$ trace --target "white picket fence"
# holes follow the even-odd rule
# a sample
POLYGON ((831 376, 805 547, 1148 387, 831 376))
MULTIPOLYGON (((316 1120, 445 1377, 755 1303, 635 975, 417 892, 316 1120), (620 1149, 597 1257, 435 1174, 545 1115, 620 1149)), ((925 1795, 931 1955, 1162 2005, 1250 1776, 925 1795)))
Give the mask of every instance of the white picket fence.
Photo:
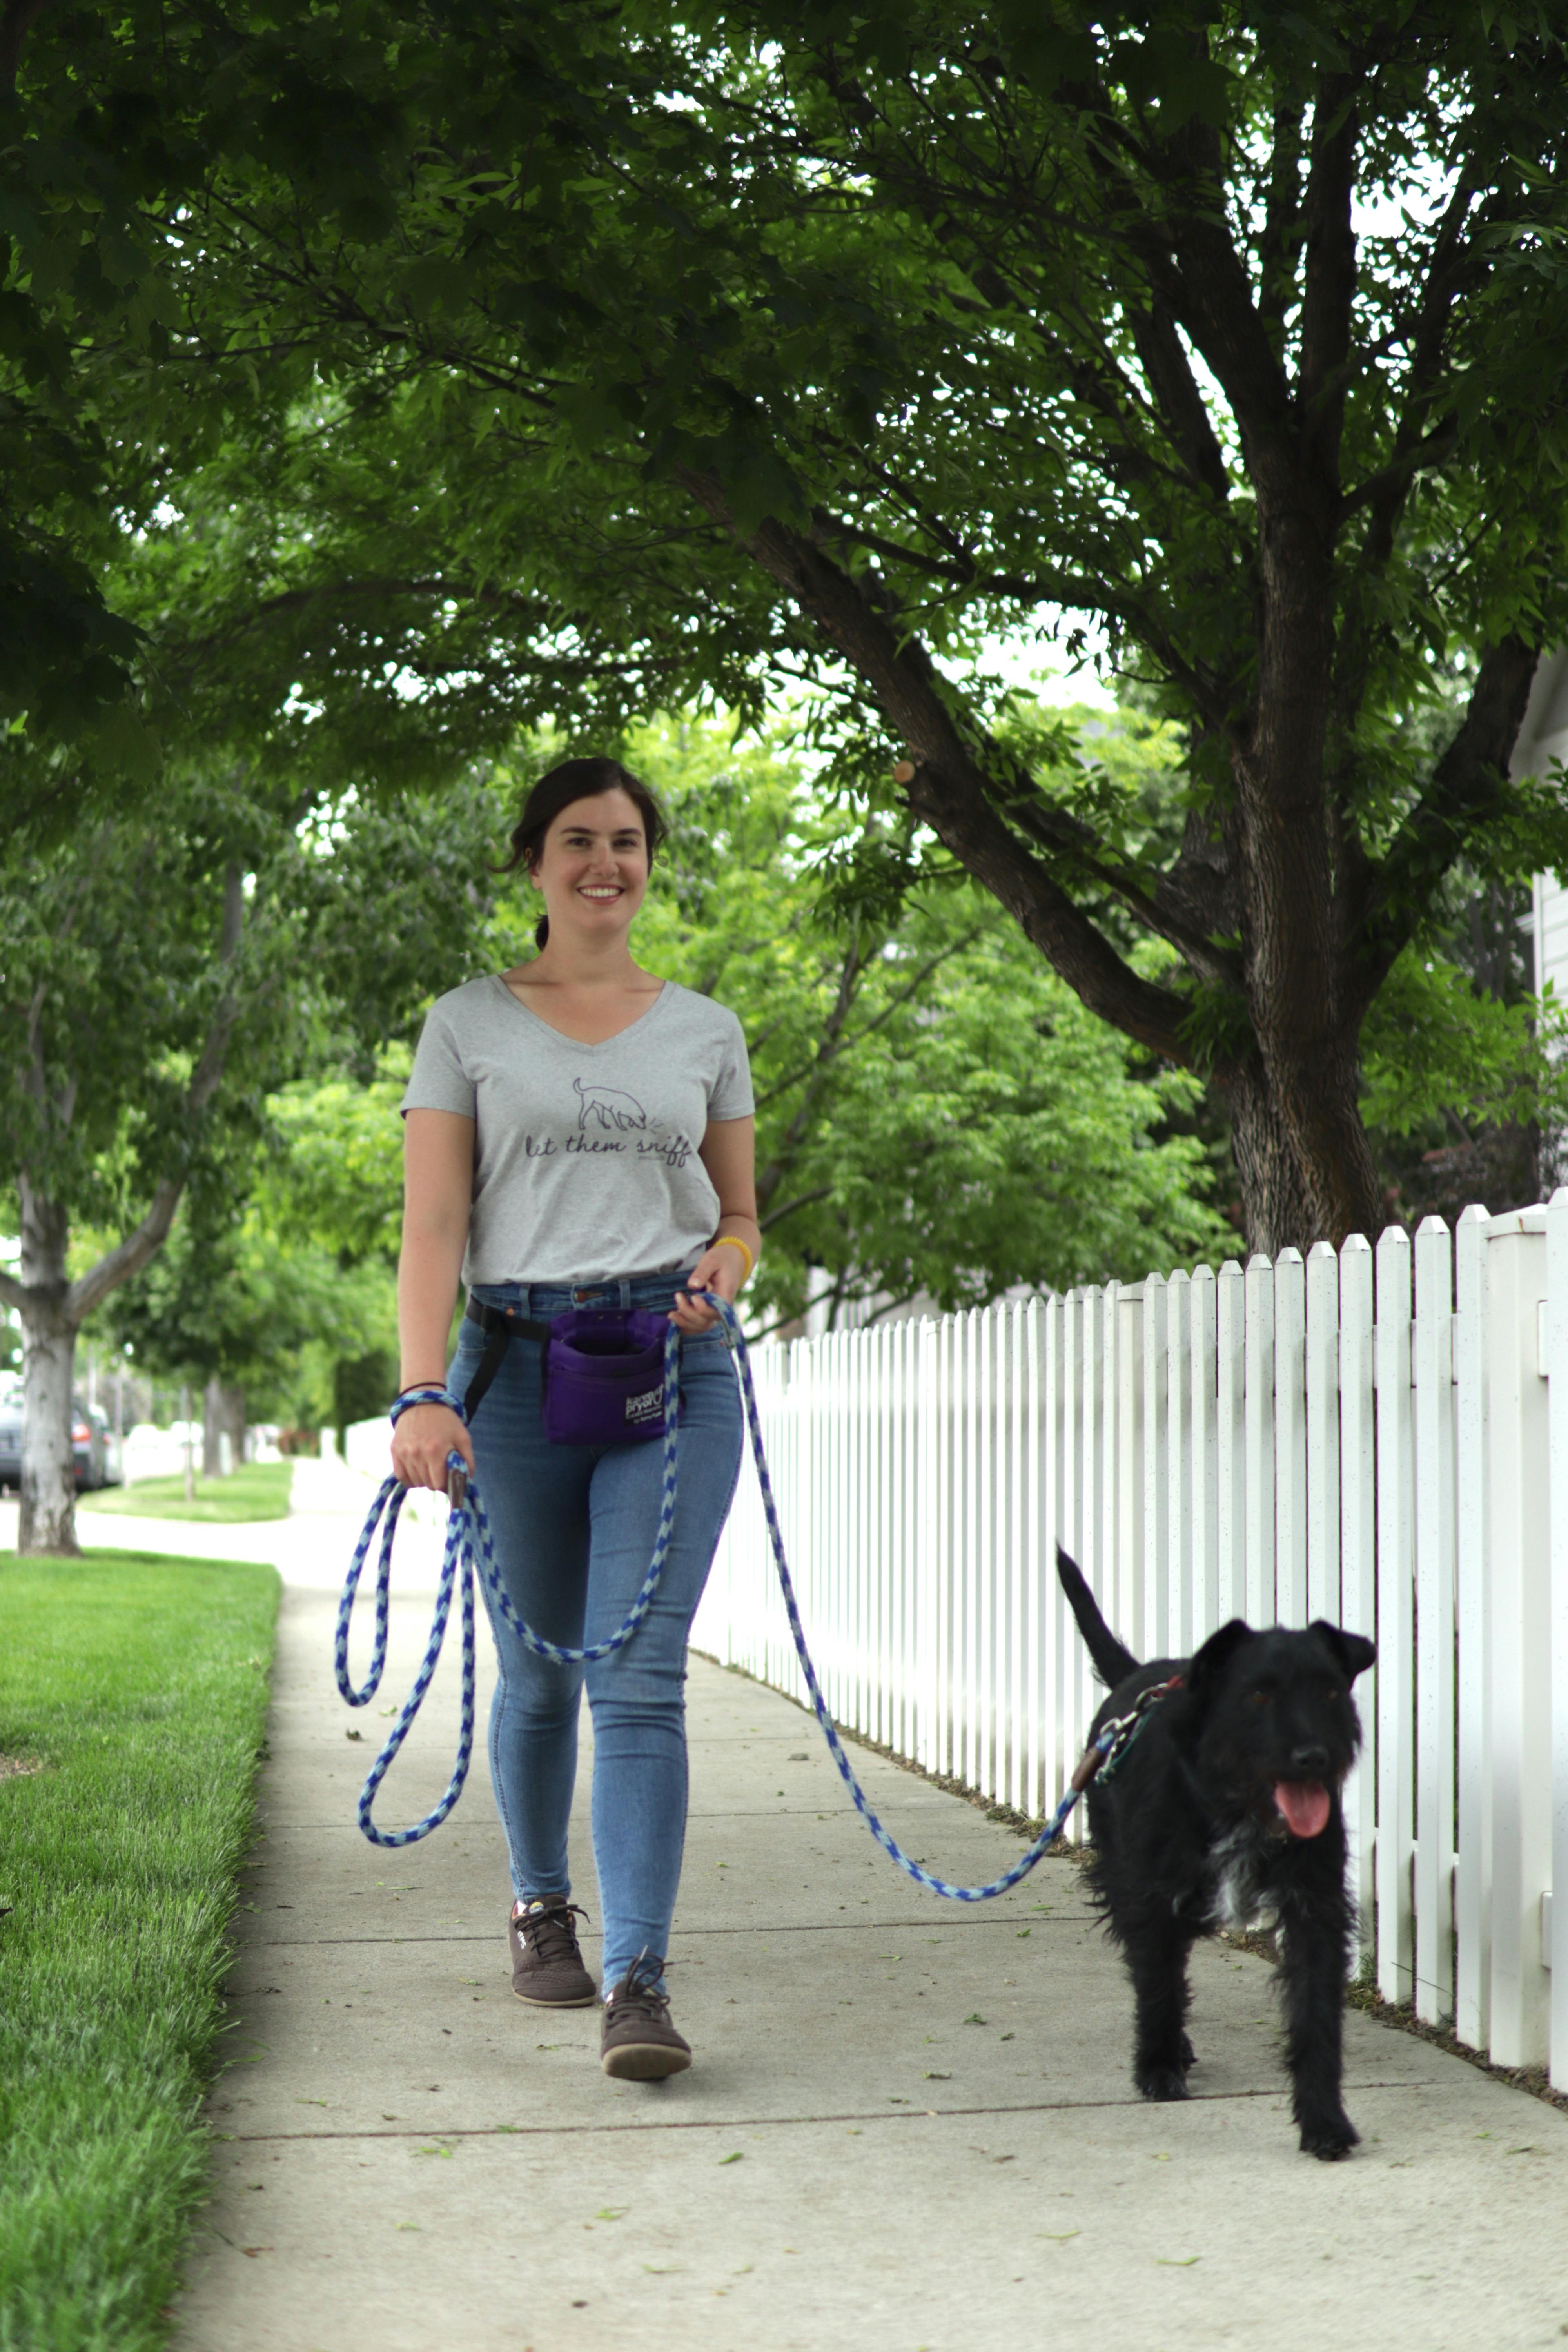
MULTIPOLYGON (((804 1620, 829 1706, 848 1728, 1033 1817, 1048 1811, 1079 1754, 1100 1695, 1053 1571, 1058 1539, 1079 1559, 1111 1624, 1140 1657, 1188 1654, 1227 1618, 1299 1625, 1322 1616, 1377 1639, 1378 1665, 1356 1685, 1366 1741, 1345 1798, 1356 1890, 1381 1990, 1507 2065, 1550 2063, 1553 2083, 1568 2088, 1568 1900, 1552 1914, 1552 1884, 1568 1886, 1568 1187, 1545 1206, 1403 1233, 1209 1268, 756 1349, 752 1358, 776 1496, 804 1620)), ((771 1565, 756 1482, 746 1470, 692 1636, 697 1646, 801 1699, 805 1695, 771 1565)))

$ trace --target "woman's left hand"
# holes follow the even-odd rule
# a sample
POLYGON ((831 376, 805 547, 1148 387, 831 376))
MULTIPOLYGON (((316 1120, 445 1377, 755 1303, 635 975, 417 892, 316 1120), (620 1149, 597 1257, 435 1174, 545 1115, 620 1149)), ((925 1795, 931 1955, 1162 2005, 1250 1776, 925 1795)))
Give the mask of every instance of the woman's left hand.
POLYGON ((689 1294, 703 1291, 714 1292, 731 1304, 737 1295, 745 1268, 742 1257, 734 1248, 727 1244, 708 1249, 688 1276, 685 1293, 679 1294, 669 1318, 684 1335, 698 1336, 710 1330, 719 1320, 715 1310, 689 1294))

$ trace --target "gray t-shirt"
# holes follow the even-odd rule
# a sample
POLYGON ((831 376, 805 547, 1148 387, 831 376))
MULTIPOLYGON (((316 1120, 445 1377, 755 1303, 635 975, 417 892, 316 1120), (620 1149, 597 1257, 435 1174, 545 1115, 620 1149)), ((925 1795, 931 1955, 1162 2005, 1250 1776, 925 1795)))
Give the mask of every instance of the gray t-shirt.
POLYGON ((714 1239, 721 1203, 697 1152, 709 1121, 746 1118, 754 1108, 743 1034, 735 1014, 700 993, 667 981, 647 1012, 610 1040, 586 1045, 563 1035, 520 1002, 499 975, 477 979, 438 999, 426 1020, 402 1108, 459 1113, 477 1121, 474 1193, 464 1277, 468 1283, 574 1283, 685 1268, 714 1239))

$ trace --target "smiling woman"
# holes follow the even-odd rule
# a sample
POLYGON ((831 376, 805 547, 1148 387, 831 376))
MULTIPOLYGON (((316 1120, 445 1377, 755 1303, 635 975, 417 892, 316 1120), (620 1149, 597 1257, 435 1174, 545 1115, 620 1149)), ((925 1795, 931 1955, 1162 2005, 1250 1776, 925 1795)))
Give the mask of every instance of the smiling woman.
POLYGON ((513 861, 545 901, 534 961, 451 991, 431 1008, 405 1098, 405 1205, 399 1291, 405 1392, 394 1436, 393 1465, 405 1484, 444 1488, 454 1453, 479 1473, 508 1599, 515 1613, 568 1652, 605 1641, 627 1615, 661 1526, 662 1460, 637 1438, 657 1427, 616 1423, 609 1444, 544 1417, 543 1349, 550 1319, 569 1315, 607 1350, 637 1321, 680 1334, 680 1494, 658 1591, 632 1643, 585 1663, 536 1657, 491 1608, 500 1669, 489 1740, 492 1782, 511 1855, 513 1991, 535 2006, 589 2006, 596 1994, 578 1948, 567 1856, 579 1701, 585 1686, 595 1720, 594 1838, 605 1926, 603 2066, 613 2075, 652 2080, 689 2066, 691 2051, 671 2023, 662 1977, 680 1870, 687 1797, 683 1696, 687 1638, 735 1486, 742 1439, 737 1391, 710 1296, 732 1302, 760 1253, 753 1175, 753 1104, 743 1034, 735 1013, 637 963, 628 943, 664 825, 650 793, 616 761, 567 761, 535 784, 513 835, 513 861), (445 1347, 460 1273, 471 1292, 455 1363, 445 1370, 445 1347))

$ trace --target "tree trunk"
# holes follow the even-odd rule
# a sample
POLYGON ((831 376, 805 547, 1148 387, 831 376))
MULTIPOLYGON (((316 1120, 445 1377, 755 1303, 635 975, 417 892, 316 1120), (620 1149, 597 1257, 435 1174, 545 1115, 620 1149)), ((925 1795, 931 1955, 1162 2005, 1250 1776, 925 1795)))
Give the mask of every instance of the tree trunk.
POLYGON ((76 1328, 67 1311, 67 1216, 56 1203, 40 1197, 24 1179, 20 1181, 23 1350, 23 1433, 18 1550, 24 1554, 69 1557, 80 1553, 74 1525, 76 1490, 70 1432, 76 1328))
POLYGON ((221 1441, 224 1420, 222 1390, 219 1382, 215 1379, 206 1381, 203 1393, 203 1427, 202 1475, 216 1480, 223 1475, 222 1448, 221 1441))
POLYGON ((245 1392, 241 1386, 225 1383, 220 1389, 221 1421, 230 1438, 232 1465, 237 1467, 246 1459, 247 1410, 245 1392))
POLYGON ((1354 1060, 1324 1055, 1307 1151, 1260 1059, 1253 1057, 1215 1083, 1231 1119, 1233 1153, 1241 1196, 1247 1250, 1272 1257, 1288 1245, 1306 1252, 1316 1241, 1328 1240, 1337 1247, 1353 1232, 1373 1242, 1388 1219, 1381 1184, 1359 1112, 1354 1060))

